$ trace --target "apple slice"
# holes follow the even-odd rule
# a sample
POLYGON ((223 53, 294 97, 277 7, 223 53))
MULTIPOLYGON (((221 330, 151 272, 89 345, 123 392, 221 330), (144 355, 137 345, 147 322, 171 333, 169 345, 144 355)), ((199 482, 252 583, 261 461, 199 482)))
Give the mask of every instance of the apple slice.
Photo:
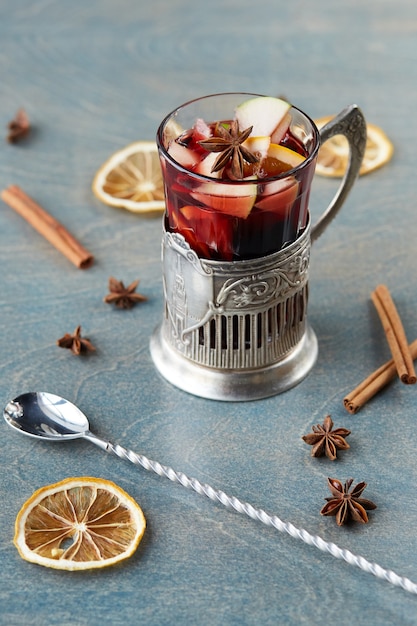
POLYGON ((221 178, 222 171, 220 170, 216 172, 212 172, 212 169, 216 160, 218 156, 218 153, 211 152, 213 153, 208 153, 206 157, 204 158, 195 166, 194 171, 199 174, 210 177, 215 178, 221 178))
POLYGON ((289 103, 281 99, 267 96, 260 96, 248 100, 239 105, 235 111, 235 118, 238 122, 239 128, 242 131, 252 126, 251 136, 270 136, 287 113, 291 107, 289 103))
POLYGON ((207 182, 200 185, 190 194, 193 198, 202 204, 219 212, 236 217, 245 219, 249 214, 255 202, 257 191, 257 185, 248 183, 244 185, 212 182, 214 183, 207 182))
POLYGON ((271 143, 280 144, 286 133, 288 129, 291 122, 292 117, 290 113, 286 113, 272 133, 271 138, 271 143))
POLYGON ((287 179, 272 181, 268 183, 265 183, 263 191, 256 203, 256 208, 262 211, 270 211, 279 214, 284 219, 289 213, 298 195, 299 184, 295 177, 292 176, 287 179))
POLYGON ((194 123, 193 130, 193 141, 197 143, 198 141, 207 139, 211 137, 212 133, 210 128, 205 121, 201 118, 197 118, 196 122, 194 123))
POLYGON ((246 148, 253 154, 260 157, 261 159, 265 157, 268 151, 271 141, 271 136, 251 136, 244 141, 242 145, 246 148))
POLYGON ((189 169, 195 166, 201 158, 197 152, 188 148, 185 146, 180 144, 175 141, 172 141, 168 148, 167 152, 174 160, 185 168, 189 169))
POLYGON ((233 221, 229 216, 219 213, 216 214, 200 207, 186 205, 181 208, 177 214, 171 216, 172 225, 176 231, 182 234, 191 247, 200 257, 207 258, 213 258, 228 261, 232 260, 233 254, 233 221))
POLYGON ((182 235, 193 250, 201 257, 206 258, 210 258, 210 250, 208 244, 197 237, 195 232, 196 224, 198 224, 199 212, 197 207, 184 205, 179 211, 172 211, 169 216, 170 227, 175 231, 182 235))

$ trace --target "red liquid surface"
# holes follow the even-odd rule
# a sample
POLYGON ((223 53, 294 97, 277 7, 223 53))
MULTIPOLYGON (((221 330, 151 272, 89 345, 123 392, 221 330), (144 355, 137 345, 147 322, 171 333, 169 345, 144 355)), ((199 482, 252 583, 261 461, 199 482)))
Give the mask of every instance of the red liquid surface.
MULTIPOLYGON (((225 168, 220 179, 209 179, 197 176, 201 163, 210 154, 198 143, 203 138, 194 130, 189 130, 175 141, 192 151, 198 162, 186 166, 189 173, 177 167, 167 159, 161 156, 166 188, 166 226, 168 230, 182 234, 193 250, 201 257, 214 260, 231 261, 258 258, 275 252, 294 241, 301 235, 307 224, 309 192, 315 165, 314 160, 294 170, 288 164, 269 159, 261 161, 262 173, 260 178, 258 164, 245 166, 244 176, 254 175, 254 167, 258 173, 258 179, 242 183, 232 180, 229 168, 225 168), (284 174, 290 170, 289 176, 284 174), (284 176, 277 179, 280 174, 284 176)), ((280 143, 304 157, 308 155, 303 145, 288 129, 280 143)))

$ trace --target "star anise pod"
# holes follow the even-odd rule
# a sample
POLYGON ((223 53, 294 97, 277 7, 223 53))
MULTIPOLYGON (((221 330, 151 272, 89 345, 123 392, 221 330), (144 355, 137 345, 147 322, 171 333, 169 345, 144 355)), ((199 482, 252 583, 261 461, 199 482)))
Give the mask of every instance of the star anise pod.
POLYGON ((19 109, 14 119, 8 123, 8 127, 9 133, 6 139, 11 143, 15 143, 24 137, 29 133, 30 127, 29 119, 26 113, 23 109, 19 109))
POLYGON ((309 445, 312 445, 311 456, 316 457, 320 457, 325 454, 329 459, 334 460, 337 458, 337 450, 342 450, 351 448, 344 438, 351 434, 351 431, 345 428, 338 428, 333 430, 333 422, 330 415, 326 416, 322 425, 312 426, 313 433, 309 433, 301 438, 309 445))
POLYGON ((204 149, 210 152, 218 152, 220 153, 212 167, 211 172, 213 173, 221 170, 231 161, 231 172, 235 178, 240 179, 244 178, 244 161, 250 164, 258 162, 259 158, 242 145, 245 140, 249 137, 252 131, 252 126, 241 132, 239 131, 238 122, 234 119, 230 125, 230 130, 220 123, 216 124, 215 136, 198 142, 204 149))
POLYGON ((90 351, 95 351, 95 348, 88 338, 82 337, 81 332, 81 326, 79 325, 75 330, 73 334, 66 333, 64 336, 57 340, 57 345, 63 348, 70 349, 73 354, 77 355, 84 354, 90 351))
POLYGON ((113 303, 117 307, 123 309, 131 309, 135 304, 148 300, 144 295, 135 292, 140 280, 136 280, 126 287, 122 281, 119 281, 112 277, 109 277, 109 294, 104 297, 104 302, 109 303, 113 303))
POLYGON ((351 520, 366 524, 368 521, 366 510, 373 510, 377 508, 375 504, 371 501, 360 497, 368 484, 364 482, 360 482, 350 491, 354 479, 347 480, 344 485, 338 479, 328 478, 328 485, 333 497, 324 498, 328 501, 320 511, 321 515, 328 516, 336 516, 336 522, 338 526, 342 526, 346 522, 351 520))

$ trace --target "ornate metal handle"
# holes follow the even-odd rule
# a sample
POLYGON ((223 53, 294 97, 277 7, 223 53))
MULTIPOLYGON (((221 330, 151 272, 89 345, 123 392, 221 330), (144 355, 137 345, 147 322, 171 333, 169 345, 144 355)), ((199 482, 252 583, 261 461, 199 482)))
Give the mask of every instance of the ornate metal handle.
POLYGON ((366 122, 362 112, 356 105, 350 105, 342 111, 333 119, 320 130, 321 139, 322 143, 336 135, 342 134, 348 139, 350 152, 348 166, 347 170, 336 194, 326 210, 312 228, 311 235, 312 242, 314 242, 324 231, 337 214, 351 189, 359 173, 360 168, 365 150, 367 134, 366 126, 366 122))

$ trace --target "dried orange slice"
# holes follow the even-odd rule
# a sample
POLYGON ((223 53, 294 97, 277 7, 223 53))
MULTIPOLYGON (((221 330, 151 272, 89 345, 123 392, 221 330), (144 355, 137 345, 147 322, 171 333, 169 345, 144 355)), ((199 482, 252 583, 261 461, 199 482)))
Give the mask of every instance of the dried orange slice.
MULTIPOLYGON (((332 177, 343 177, 347 167, 349 153, 348 142, 345 136, 337 135, 328 140, 320 147, 316 169, 316 173, 323 176, 332 177)), ((381 167, 391 159, 394 149, 392 143, 382 129, 375 125, 367 123, 367 139, 365 153, 360 170, 360 175, 364 175, 381 167)), ((332 118, 332 115, 314 120, 319 129, 329 122, 332 118)))
POLYGON ((116 152, 98 169, 92 184, 92 189, 95 195, 104 203, 111 206, 123 208, 136 213, 160 212, 165 209, 163 180, 156 143, 149 141, 138 141, 127 146, 116 152))
POLYGON ((141 508, 128 494, 115 484, 107 480, 88 477, 66 479, 58 483, 43 487, 35 492, 23 505, 16 518, 14 543, 23 559, 47 567, 71 571, 106 567, 119 562, 131 556, 137 548, 145 530, 146 522, 141 508))

